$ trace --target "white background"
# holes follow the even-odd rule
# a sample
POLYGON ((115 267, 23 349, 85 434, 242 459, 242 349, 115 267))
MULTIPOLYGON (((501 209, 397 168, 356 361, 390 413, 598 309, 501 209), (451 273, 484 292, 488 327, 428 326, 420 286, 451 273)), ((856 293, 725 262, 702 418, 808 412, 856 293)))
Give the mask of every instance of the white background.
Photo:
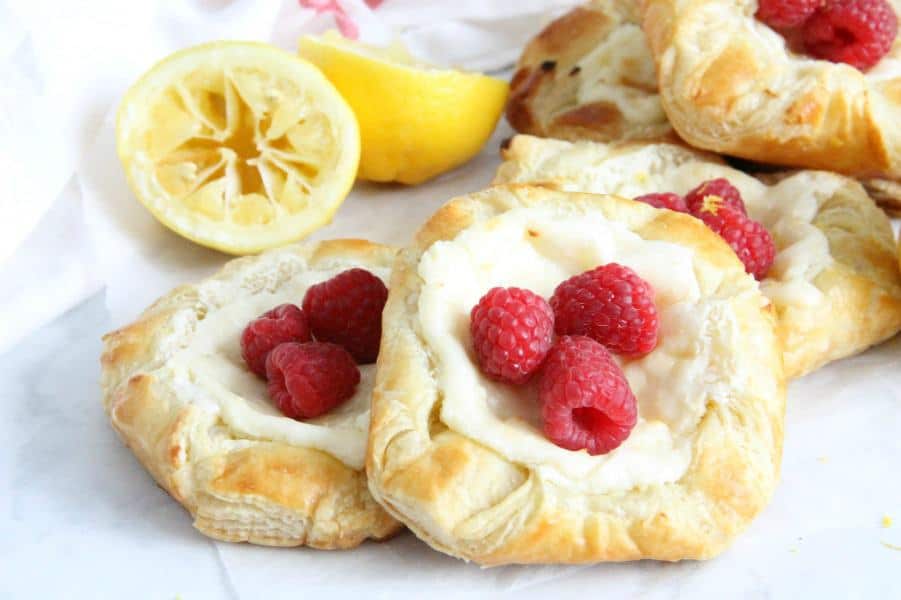
MULTIPOLYGON (((771 504, 729 551, 711 562, 671 564, 649 562, 583 567, 511 567, 483 570, 433 552, 409 534, 347 552, 265 548, 214 542, 192 530, 190 515, 158 488, 108 426, 98 397, 100 334, 134 317, 144 305, 176 283, 201 276, 220 266, 226 258, 173 236, 148 217, 126 189, 113 150, 111 108, 129 78, 160 48, 256 29, 287 46, 304 18, 267 2, 126 2, 130 21, 104 2, 31 3, 23 9, 0 0, 0 56, 3 60, 2 83, 25 72, 21 65, 43 65, 32 78, 34 102, 23 103, 22 88, 0 87, 2 168, 26 169, 0 177, 5 247, 13 258, 0 262, 0 336, 39 308, 44 320, 58 310, 60 297, 91 297, 50 325, 28 333, 0 357, 0 598, 288 598, 509 597, 716 598, 901 598, 901 538, 901 339, 828 367, 790 385, 782 481, 771 504), (7 143, 31 119, 39 120, 54 115, 23 149, 7 143), (71 113, 50 111, 55 93, 82 108, 71 113), (70 54, 67 64, 39 60, 41 53, 70 54), (45 161, 33 179, 27 171, 39 163, 21 160, 26 152, 45 161), (883 516, 894 516, 895 526, 883 528, 883 516), (48 75, 47 64, 57 65, 57 75, 48 75), (26 246, 12 243, 14 233, 26 246)), ((314 237, 360 236, 395 244, 406 243, 420 222, 449 197, 485 186, 498 162, 497 144, 510 130, 503 124, 480 157, 467 165, 419 188, 358 184, 333 223, 314 237)), ((488 55, 499 62, 527 28, 518 17, 504 21, 501 2, 489 4, 498 13, 499 47, 488 55)), ((455 34, 474 31, 464 12, 478 2, 444 4, 458 21, 431 19, 455 34)), ((423 12, 443 10, 422 2, 423 12)), ((493 62, 474 54, 466 60, 493 62)))

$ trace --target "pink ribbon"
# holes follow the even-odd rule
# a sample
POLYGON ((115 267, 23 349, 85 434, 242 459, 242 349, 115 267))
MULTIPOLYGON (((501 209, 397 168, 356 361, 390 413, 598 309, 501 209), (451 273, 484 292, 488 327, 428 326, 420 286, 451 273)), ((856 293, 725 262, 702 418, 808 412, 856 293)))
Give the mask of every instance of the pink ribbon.
MULTIPOLYGON (((349 16, 337 0, 299 0, 300 6, 314 10, 317 14, 333 14, 337 26, 342 35, 350 39, 357 39, 359 35, 359 29, 357 25, 349 16)), ((371 9, 377 8, 385 0, 364 0, 365 4, 371 9)))

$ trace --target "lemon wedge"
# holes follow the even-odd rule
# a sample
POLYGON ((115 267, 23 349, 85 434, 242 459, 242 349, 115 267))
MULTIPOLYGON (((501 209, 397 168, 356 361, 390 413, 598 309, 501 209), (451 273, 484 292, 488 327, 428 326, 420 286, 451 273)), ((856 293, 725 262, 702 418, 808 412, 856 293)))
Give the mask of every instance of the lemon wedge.
POLYGON ((351 108, 318 69, 294 55, 264 44, 241 42, 215 42, 176 52, 158 63, 128 90, 119 108, 117 120, 117 150, 132 191, 161 223, 191 241, 232 254, 249 254, 300 239, 330 221, 354 183, 360 152, 359 128, 351 108))
POLYGON ((320 68, 352 107, 360 124, 362 143, 359 177, 375 181, 395 181, 410 184, 419 183, 466 162, 478 152, 489 138, 502 112, 509 89, 506 82, 479 74, 435 68, 416 60, 398 42, 385 48, 376 48, 345 39, 334 30, 317 37, 305 36, 299 40, 300 55, 320 68))

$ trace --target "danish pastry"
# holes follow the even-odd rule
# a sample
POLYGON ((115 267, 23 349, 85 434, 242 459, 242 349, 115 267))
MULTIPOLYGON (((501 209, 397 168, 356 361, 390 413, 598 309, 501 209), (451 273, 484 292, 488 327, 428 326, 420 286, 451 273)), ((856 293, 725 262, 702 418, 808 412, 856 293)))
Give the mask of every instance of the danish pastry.
MULTIPOLYGON (((794 52, 782 34, 755 18, 758 0, 642 0, 642 22, 657 68, 657 79, 663 106, 676 132, 692 146, 767 163, 835 171, 858 177, 901 181, 901 56, 901 39, 896 35, 890 51, 866 72, 844 63, 819 60, 794 52)), ((901 14, 901 0, 889 0, 896 14, 901 14)))
POLYGON ((507 119, 516 130, 534 135, 572 140, 589 139, 600 141, 623 140, 673 141, 677 139, 660 103, 653 61, 642 30, 636 2, 632 0, 595 0, 573 9, 548 25, 526 46, 517 64, 506 109, 507 119))
POLYGON ((670 144, 608 145, 588 142, 574 143, 517 135, 504 152, 505 161, 498 170, 495 182, 543 182, 563 190, 615 194, 633 197, 652 192, 672 192, 683 194, 705 180, 724 177, 741 190, 749 215, 763 223, 774 239, 777 253, 774 265, 760 285, 763 292, 773 302, 784 349, 785 372, 791 378, 813 371, 830 361, 857 353, 897 333, 901 327, 901 276, 893 256, 894 240, 891 224, 855 180, 820 170, 772 175, 766 183, 725 165, 717 156, 670 144))
POLYGON ((711 557, 723 550, 767 503, 777 482, 781 455, 784 405, 784 379, 771 306, 728 246, 697 219, 628 200, 521 185, 500 185, 450 201, 422 227, 413 246, 399 253, 392 276, 373 403, 366 469, 374 497, 435 549, 485 565, 516 563, 583 563, 650 558, 668 560, 711 557), (561 279, 613 260, 632 269, 654 286, 661 333, 656 349, 639 359, 619 359, 638 404, 637 423, 621 446, 601 456, 562 448, 545 438, 537 424, 534 381, 519 387, 491 380, 478 369, 470 337, 470 310, 492 286, 521 286, 547 298, 561 279))
MULTIPOLYGON (((679 140, 662 108, 650 50, 640 26, 641 21, 636 1, 631 0, 594 0, 573 9, 545 27, 524 49, 511 84, 511 92, 506 109, 508 121, 518 132, 573 141, 588 140, 603 142, 638 140, 653 142, 675 142, 679 140)), ((871 195, 884 209, 901 213, 901 181, 862 177, 860 181, 871 195)), ((765 155, 759 161, 768 163, 769 157, 765 155)))
POLYGON ((295 245, 230 262, 217 275, 200 283, 177 288, 147 309, 134 323, 105 336, 102 363, 103 402, 114 428, 158 483, 193 515, 195 528, 216 539, 280 546, 306 545, 318 548, 348 548, 368 538, 384 538, 400 527, 370 496, 363 468, 375 365, 360 366, 361 380, 350 400, 326 415, 303 422, 284 417, 267 398, 265 383, 243 365, 239 340, 248 321, 276 305, 287 302, 300 303, 307 287, 352 267, 361 267, 386 280, 395 250, 360 240, 339 240, 307 245, 295 245))

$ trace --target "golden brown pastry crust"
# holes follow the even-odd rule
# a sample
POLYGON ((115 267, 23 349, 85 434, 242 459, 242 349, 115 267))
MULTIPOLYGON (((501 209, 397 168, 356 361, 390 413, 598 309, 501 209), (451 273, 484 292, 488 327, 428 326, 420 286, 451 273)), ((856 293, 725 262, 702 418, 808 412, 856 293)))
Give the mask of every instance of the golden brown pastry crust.
MULTIPOLYGON (((821 303, 804 306, 776 302, 778 330, 783 341, 785 372, 791 378, 806 374, 832 361, 858 353, 896 334, 901 328, 901 277, 895 260, 894 239, 890 221, 858 183, 849 178, 833 175, 842 181, 830 198, 821 203, 812 224, 822 231, 828 242, 832 261, 812 282, 823 294, 821 303)), ((558 172, 560 155, 573 147, 569 143, 517 135, 502 153, 506 161, 499 167, 495 182, 541 183, 569 191, 602 192, 600 188, 584 189, 558 172)), ((580 146, 588 163, 577 168, 591 169, 591 160, 599 162, 621 156, 648 145, 636 143, 617 146, 606 146, 583 142, 580 146)), ((726 166, 716 155, 680 148, 675 150, 688 159, 726 166)), ((661 170, 677 167, 665 158, 673 152, 672 146, 658 145, 661 170)), ((786 174, 760 176, 766 182, 773 182, 786 174)), ((643 192, 665 191, 648 189, 643 192)))
MULTIPOLYGON (((520 132, 571 140, 586 139, 605 141, 616 139, 664 140, 675 141, 676 136, 662 111, 653 111, 657 115, 640 118, 623 113, 616 103, 605 100, 583 102, 579 101, 579 87, 582 77, 591 77, 577 64, 621 27, 640 23, 636 4, 630 0, 597 0, 575 8, 546 26, 525 48, 517 64, 506 109, 506 116, 511 125, 520 132)), ((657 95, 656 84, 649 85, 634 76, 647 58, 643 43, 642 55, 624 58, 624 70, 616 75, 616 84, 626 93, 643 99, 657 95)))
POLYGON ((668 560, 711 557, 722 551, 767 503, 778 480, 783 431, 784 385, 773 316, 729 248, 699 222, 685 216, 612 197, 563 193, 536 186, 500 186, 454 199, 437 212, 421 229, 412 247, 399 253, 393 272, 373 402, 367 466, 371 491, 378 501, 436 550, 485 565, 516 563, 583 563, 650 558, 668 560), (515 464, 489 448, 447 427, 440 419, 442 392, 437 383, 436 365, 423 336, 417 312, 421 282, 417 270, 422 253, 439 240, 449 240, 468 227, 516 207, 556 206, 579 212, 598 211, 649 239, 663 239, 690 247, 703 258, 695 265, 721 283, 711 285, 733 299, 742 318, 735 348, 761 377, 758 389, 735 390, 735 402, 727 406, 710 403, 694 438, 691 464, 680 481, 605 494, 573 494, 524 464, 515 464), (747 348, 751 336, 762 343, 747 348))
MULTIPOLYGON (((606 102, 583 103, 578 98, 578 73, 573 72, 575 65, 601 44, 617 34, 620 29, 640 24, 641 18, 635 0, 594 0, 572 10, 549 24, 526 46, 511 84, 511 93, 507 106, 507 118, 514 128, 523 133, 572 141, 586 140, 608 142, 635 140, 673 143, 681 141, 667 118, 652 111, 644 114, 633 112, 627 117, 616 106, 606 102)), ((894 214, 901 213, 901 181, 863 177, 861 181, 872 198, 887 211, 894 214)), ((630 92, 642 102, 660 101, 656 82, 650 88, 632 83, 630 92)), ((654 60, 643 52, 631 59, 633 63, 654 60)), ((625 71, 622 80, 626 85, 630 81, 625 71)), ((627 65, 636 70, 637 65, 627 65)))
MULTIPOLYGON (((161 368, 177 349, 187 343, 198 320, 217 307, 206 306, 196 286, 185 285, 158 300, 133 323, 104 336, 104 351, 101 359, 103 402, 114 429, 161 486, 193 515, 195 528, 216 539, 279 546, 307 546, 329 549, 352 548, 368 538, 383 539, 398 530, 400 525, 380 508, 368 492, 365 473, 349 467, 326 452, 276 441, 250 438, 232 430, 213 412, 178 396, 162 380, 161 368)), ((290 254, 304 262, 307 270, 323 268, 338 261, 352 265, 388 267, 396 250, 361 240, 336 240, 313 244, 288 246, 263 255, 290 254)), ((247 269, 260 257, 247 257, 229 262, 219 273, 206 282, 243 280, 247 269)), ((267 283, 247 280, 242 285, 261 287, 267 283)))
POLYGON ((860 181, 871 197, 890 215, 894 217, 901 217, 901 181, 892 181, 884 179, 875 178, 873 179, 864 179, 860 181))
MULTIPOLYGON (((641 0, 643 27, 655 58, 662 103, 671 123, 681 137, 694 146, 768 163, 835 171, 862 178, 901 180, 901 82, 901 69, 876 78, 847 65, 812 59, 788 51, 780 36, 755 20, 756 0, 641 0)), ((870 73, 901 58, 901 38, 896 40, 890 53, 870 73)), ((896 11, 901 13, 901 1, 890 0, 896 11)))

